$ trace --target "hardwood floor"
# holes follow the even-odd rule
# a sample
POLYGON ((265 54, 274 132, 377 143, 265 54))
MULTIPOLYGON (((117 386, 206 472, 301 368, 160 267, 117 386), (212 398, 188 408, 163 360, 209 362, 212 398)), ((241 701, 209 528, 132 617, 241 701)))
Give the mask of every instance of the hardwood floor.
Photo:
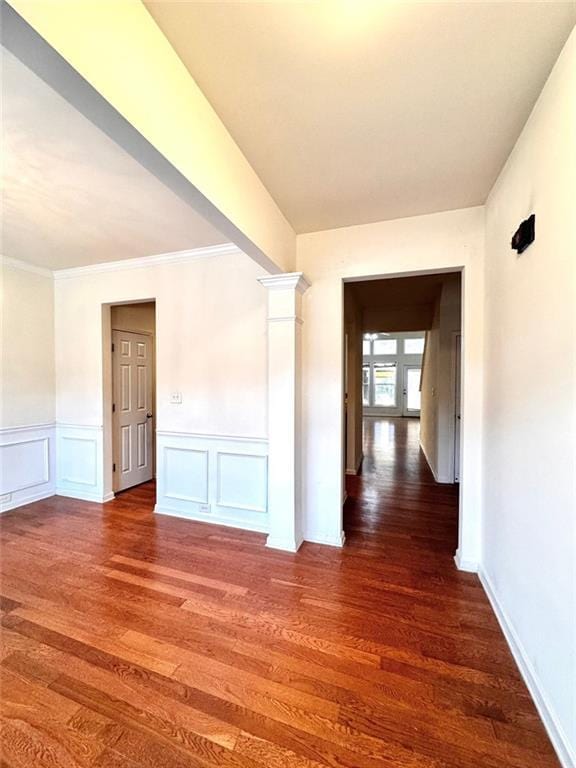
POLYGON ((476 576, 457 572, 453 562, 457 531, 456 489, 435 485, 418 447, 417 422, 404 420, 371 421, 366 428, 366 456, 361 477, 350 478, 345 513, 347 544, 342 550, 306 543, 296 555, 264 549, 265 536, 152 514, 154 484, 137 487, 104 506, 54 496, 2 517, 2 624, 3 767, 178 768, 221 765, 230 768, 376 768, 384 765, 399 768, 547 768, 558 764, 476 576))

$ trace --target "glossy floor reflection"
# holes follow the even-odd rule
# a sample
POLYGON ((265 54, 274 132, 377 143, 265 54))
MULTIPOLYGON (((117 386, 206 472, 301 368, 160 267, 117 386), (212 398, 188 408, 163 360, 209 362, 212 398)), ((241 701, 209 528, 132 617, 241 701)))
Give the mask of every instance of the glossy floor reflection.
POLYGON ((133 488, 104 505, 55 496, 8 513, 0 518, 2 546, 0 611, 2 615, 2 767, 32 768, 382 768, 555 768, 559 765, 477 577, 457 571, 452 560, 456 537, 456 489, 436 486, 418 449, 417 421, 371 421, 366 429, 366 460, 361 478, 349 478, 351 495, 346 505, 347 543, 341 548, 305 543, 296 554, 266 548, 266 535, 153 514, 154 484, 133 488))
POLYGON ((372 547, 384 547, 387 557, 394 557, 394 548, 400 545, 398 557, 404 561, 409 551, 416 557, 428 559, 432 556, 446 557, 451 568, 458 539, 458 485, 441 485, 436 483, 419 444, 420 421, 412 418, 379 418, 369 417, 364 419, 364 434, 363 441, 364 459, 359 476, 347 476, 348 497, 344 510, 344 526, 348 542, 363 542, 372 547))

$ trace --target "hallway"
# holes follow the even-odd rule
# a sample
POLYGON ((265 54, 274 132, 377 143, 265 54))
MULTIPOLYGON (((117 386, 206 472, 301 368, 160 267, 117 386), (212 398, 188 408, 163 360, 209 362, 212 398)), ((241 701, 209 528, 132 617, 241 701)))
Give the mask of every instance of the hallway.
POLYGON ((452 569, 458 538, 458 485, 441 485, 436 483, 419 444, 420 420, 411 418, 384 418, 366 417, 363 423, 363 444, 364 458, 360 475, 346 477, 348 498, 344 508, 344 527, 348 542, 368 546, 373 550, 380 549, 384 563, 405 562, 408 553, 412 564, 425 564, 452 569))

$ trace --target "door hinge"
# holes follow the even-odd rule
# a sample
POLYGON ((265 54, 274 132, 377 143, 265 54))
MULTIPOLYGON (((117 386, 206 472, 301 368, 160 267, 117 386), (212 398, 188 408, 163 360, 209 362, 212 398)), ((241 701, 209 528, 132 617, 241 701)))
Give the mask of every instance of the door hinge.
POLYGON ((112 404, 112 412, 115 412, 115 404, 112 404))
POLYGON ((113 463, 113 472, 117 471, 116 470, 116 465, 117 464, 113 463))
POLYGON ((116 344, 112 343, 112 352, 116 351, 115 350, 115 345, 116 344))

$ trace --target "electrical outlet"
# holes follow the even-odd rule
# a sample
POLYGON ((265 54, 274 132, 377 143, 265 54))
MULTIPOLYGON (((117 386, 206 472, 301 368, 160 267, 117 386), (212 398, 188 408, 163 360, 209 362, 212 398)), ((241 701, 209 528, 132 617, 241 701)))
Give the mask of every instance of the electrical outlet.
POLYGON ((170 400, 171 404, 181 404, 182 402, 182 393, 180 392, 172 392, 170 396, 170 400))
POLYGON ((203 514, 209 514, 210 512, 210 505, 208 504, 201 504, 199 507, 199 512, 203 514))
POLYGON ((9 503, 12 499, 12 493, 8 493, 0 496, 0 504, 4 504, 9 503))

